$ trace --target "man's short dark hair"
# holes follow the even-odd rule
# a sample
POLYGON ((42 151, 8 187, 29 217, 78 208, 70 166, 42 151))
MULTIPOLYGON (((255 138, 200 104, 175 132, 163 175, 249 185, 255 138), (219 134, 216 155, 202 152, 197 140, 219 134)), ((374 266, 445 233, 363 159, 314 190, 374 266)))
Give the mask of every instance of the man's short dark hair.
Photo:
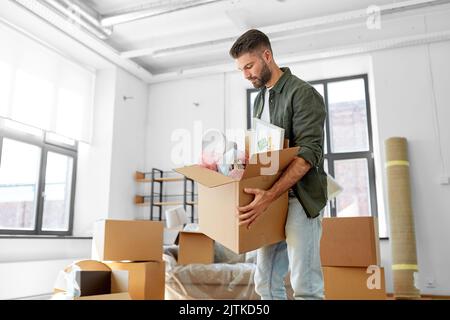
POLYGON ((239 37, 235 42, 231 48, 229 52, 230 56, 236 59, 242 55, 246 53, 252 53, 262 48, 268 49, 272 52, 270 41, 266 34, 260 31, 255 29, 251 29, 246 32, 239 37))

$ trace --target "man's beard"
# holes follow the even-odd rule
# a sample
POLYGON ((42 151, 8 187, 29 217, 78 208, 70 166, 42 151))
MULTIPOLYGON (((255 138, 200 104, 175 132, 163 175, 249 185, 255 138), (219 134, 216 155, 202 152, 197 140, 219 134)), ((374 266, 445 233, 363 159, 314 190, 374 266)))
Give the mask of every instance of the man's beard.
POLYGON ((262 74, 258 77, 251 78, 249 79, 252 83, 255 89, 256 88, 261 88, 266 85, 271 78, 272 74, 272 73, 268 66, 264 61, 263 63, 263 67, 261 73, 262 74))

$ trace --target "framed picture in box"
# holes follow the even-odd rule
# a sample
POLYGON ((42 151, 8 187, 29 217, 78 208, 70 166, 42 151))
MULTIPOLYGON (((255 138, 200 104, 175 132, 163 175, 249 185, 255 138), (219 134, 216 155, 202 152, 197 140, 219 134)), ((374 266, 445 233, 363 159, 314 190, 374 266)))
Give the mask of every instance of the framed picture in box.
POLYGON ((251 140, 251 144, 250 149, 251 154, 280 150, 283 149, 284 139, 284 128, 279 127, 257 118, 253 118, 252 122, 252 126, 253 136, 251 140))

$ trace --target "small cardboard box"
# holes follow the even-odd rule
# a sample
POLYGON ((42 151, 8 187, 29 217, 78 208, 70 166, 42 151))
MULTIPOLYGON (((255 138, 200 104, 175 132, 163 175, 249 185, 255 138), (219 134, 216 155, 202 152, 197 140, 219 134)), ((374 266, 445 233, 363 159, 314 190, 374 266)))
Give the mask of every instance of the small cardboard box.
POLYGON ((325 299, 330 300, 382 300, 386 299, 385 279, 384 268, 375 266, 369 268, 361 267, 323 267, 325 299))
POLYGON ((108 262, 107 264, 113 271, 124 270, 128 271, 129 275, 128 284, 128 292, 132 300, 164 300, 165 294, 165 262, 161 261, 156 261, 152 262, 108 262))
POLYGON ((254 196, 244 192, 244 188, 257 188, 267 190, 278 180, 282 173, 298 153, 299 147, 286 149, 253 155, 246 167, 241 179, 237 180, 214 171, 197 165, 183 167, 175 170, 198 183, 198 202, 199 230, 211 238, 217 241, 234 252, 239 254, 254 250, 263 246, 275 243, 285 239, 285 225, 288 206, 288 196, 287 192, 274 201, 249 229, 245 226, 239 226, 239 220, 237 216, 237 207, 246 205, 253 201, 254 196))
POLYGON ((162 261, 163 241, 163 223, 159 221, 150 221, 118 220, 103 219, 95 222, 94 232, 92 246, 92 259, 103 261, 162 261))
POLYGON ((188 264, 209 264, 214 263, 214 241, 203 233, 183 231, 179 233, 178 242, 179 246, 178 257, 178 263, 183 265, 188 264))
POLYGON ((378 234, 378 223, 375 217, 339 217, 337 218, 324 218, 322 222, 322 235, 320 247, 322 266, 337 266, 360 267, 366 267, 372 265, 380 265, 379 239, 378 234))
POLYGON ((128 295, 129 279, 129 272, 125 270, 112 270, 105 264, 101 262, 92 260, 80 260, 67 267, 59 273, 54 288, 54 293, 63 297, 78 300, 101 300, 105 299, 110 300, 118 299, 123 300, 125 294, 128 295), (74 297, 76 285, 79 288, 81 297, 74 297))

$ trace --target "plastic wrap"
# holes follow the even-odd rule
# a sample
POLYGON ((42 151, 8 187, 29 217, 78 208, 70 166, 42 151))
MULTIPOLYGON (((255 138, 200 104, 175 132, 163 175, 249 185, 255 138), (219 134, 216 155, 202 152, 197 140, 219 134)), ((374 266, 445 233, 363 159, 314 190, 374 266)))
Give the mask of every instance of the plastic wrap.
POLYGON ((164 253, 164 259, 166 262, 166 289, 165 296, 168 300, 221 299, 260 300, 254 289, 254 273, 256 269, 255 263, 249 258, 245 261, 245 255, 231 255, 228 250, 216 245, 215 249, 215 261, 225 261, 211 264, 200 264, 178 265, 177 260, 178 247, 174 246, 165 248, 164 253))
POLYGON ((76 280, 76 272, 82 269, 74 262, 69 266, 59 272, 54 286, 55 293, 50 300, 72 300, 81 296, 81 291, 79 286, 76 280))
POLYGON ((78 260, 69 265, 59 272, 53 288, 55 293, 52 295, 51 300, 70 300, 79 299, 81 295, 81 290, 77 281, 76 277, 76 273, 80 271, 112 271, 109 267, 101 262, 93 260, 78 260))

